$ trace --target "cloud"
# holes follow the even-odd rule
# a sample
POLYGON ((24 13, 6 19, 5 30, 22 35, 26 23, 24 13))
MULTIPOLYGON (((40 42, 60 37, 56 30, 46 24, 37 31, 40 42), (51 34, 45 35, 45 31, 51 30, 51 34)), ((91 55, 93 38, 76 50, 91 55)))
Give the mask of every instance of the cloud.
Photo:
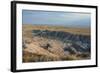
POLYGON ((55 11, 57 12, 53 11, 38 11, 32 10, 34 11, 30 10, 23 10, 22 16, 23 20, 23 24, 36 24, 34 25, 40 24, 55 25, 71 26, 75 25, 73 26, 86 26, 84 27, 89 26, 90 26, 91 18, 91 14, 89 13, 83 13, 69 12, 65 12, 57 11, 59 12, 55 11))

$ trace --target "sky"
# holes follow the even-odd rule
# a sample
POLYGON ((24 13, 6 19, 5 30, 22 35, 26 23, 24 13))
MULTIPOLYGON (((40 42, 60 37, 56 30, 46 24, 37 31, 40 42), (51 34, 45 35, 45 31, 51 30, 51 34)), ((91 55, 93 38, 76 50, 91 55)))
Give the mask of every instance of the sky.
POLYGON ((23 10, 22 13, 22 24, 26 24, 39 25, 52 25, 57 26, 55 25, 70 27, 90 27, 91 21, 91 14, 89 13, 85 13, 71 12, 56 11, 46 11, 32 10, 23 10))

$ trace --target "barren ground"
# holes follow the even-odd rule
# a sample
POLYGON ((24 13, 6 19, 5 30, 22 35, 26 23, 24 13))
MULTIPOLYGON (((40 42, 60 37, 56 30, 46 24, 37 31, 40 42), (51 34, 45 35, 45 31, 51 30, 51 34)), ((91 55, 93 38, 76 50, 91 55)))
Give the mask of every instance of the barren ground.
POLYGON ((23 62, 39 62, 48 61, 52 61, 67 60, 75 60, 86 59, 90 58, 89 55, 90 54, 85 53, 87 54, 80 54, 82 55, 78 54, 70 54, 67 52, 63 52, 65 51, 61 48, 64 48, 64 43, 63 43, 60 41, 56 39, 50 39, 37 36, 35 37, 32 36, 32 30, 43 30, 56 31, 54 30, 59 31, 61 31, 68 32, 73 34, 84 35, 90 36, 90 29, 88 28, 73 28, 67 27, 53 26, 55 27, 49 26, 39 26, 27 25, 23 25, 22 28, 22 36, 24 42, 25 40, 25 48, 23 48, 23 62), (51 46, 47 48, 45 48, 42 46, 47 45, 48 42, 51 46), (88 58, 87 56, 88 54, 88 58))

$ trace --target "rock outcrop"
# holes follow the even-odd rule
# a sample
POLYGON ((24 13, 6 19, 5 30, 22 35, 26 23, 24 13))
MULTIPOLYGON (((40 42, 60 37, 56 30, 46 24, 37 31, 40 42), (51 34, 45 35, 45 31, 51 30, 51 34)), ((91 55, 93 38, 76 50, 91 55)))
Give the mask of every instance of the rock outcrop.
MULTIPOLYGON (((90 47, 91 49, 90 45, 91 46, 90 42, 91 44, 90 37, 91 36, 83 35, 71 34, 71 33, 60 31, 56 31, 42 30, 33 30, 32 33, 33 37, 36 36, 42 37, 50 39, 56 39, 62 41, 62 43, 66 44, 63 46, 64 53, 65 52, 69 52, 71 54, 84 53, 88 53, 86 52, 90 53, 90 47)), ((46 47, 48 47, 47 45, 46 47)))

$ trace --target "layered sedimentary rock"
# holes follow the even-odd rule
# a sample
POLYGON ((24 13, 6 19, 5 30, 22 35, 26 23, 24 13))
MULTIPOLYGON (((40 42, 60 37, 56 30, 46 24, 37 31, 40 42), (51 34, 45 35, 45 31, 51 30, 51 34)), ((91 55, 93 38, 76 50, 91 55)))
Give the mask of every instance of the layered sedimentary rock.
MULTIPOLYGON (((33 37, 36 36, 42 37, 50 39, 55 39, 60 41, 65 45, 61 48, 64 50, 65 54, 66 52, 71 54, 84 53, 90 53, 90 47, 91 49, 90 45, 91 46, 90 42, 91 44, 90 37, 91 36, 83 35, 71 34, 71 33, 60 31, 56 31, 42 30, 33 30, 32 33, 33 37)), ((41 46, 43 47, 47 47, 48 49, 49 46, 53 46, 49 43, 48 42, 46 46, 41 46)))

